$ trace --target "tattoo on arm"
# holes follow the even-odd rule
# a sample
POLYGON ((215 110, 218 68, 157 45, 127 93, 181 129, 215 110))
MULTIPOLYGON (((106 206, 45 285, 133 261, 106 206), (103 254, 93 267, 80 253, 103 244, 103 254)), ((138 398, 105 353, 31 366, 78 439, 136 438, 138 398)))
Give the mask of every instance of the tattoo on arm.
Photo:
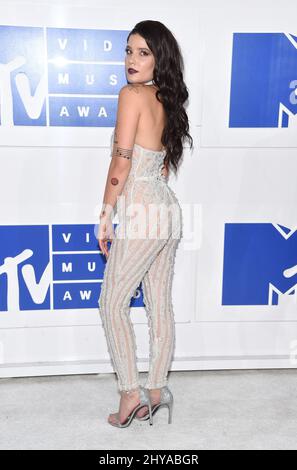
POLYGON ((119 182, 118 178, 114 177, 112 177, 111 180, 111 184, 113 185, 117 185, 119 182))
POLYGON ((106 209, 105 211, 106 207, 106 205, 104 202, 102 205, 100 216, 100 218, 104 217, 106 214, 106 209))
POLYGON ((125 149, 120 147, 116 147, 116 151, 115 156, 123 157, 124 158, 131 159, 132 155, 133 149, 125 149))
POLYGON ((118 146, 117 132, 115 126, 114 136, 114 140, 113 155, 111 156, 116 156, 125 158, 130 159, 132 158, 133 149, 125 149, 118 146))
POLYGON ((113 208, 110 204, 102 202, 102 207, 101 209, 99 218, 101 219, 106 217, 106 218, 110 217, 111 219, 113 216, 113 208))

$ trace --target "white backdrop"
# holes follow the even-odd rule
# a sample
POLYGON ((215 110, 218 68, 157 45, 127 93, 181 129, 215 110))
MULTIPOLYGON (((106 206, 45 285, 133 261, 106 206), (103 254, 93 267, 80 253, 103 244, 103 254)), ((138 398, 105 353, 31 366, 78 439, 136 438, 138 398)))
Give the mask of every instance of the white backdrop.
MULTIPOLYGON (((26 49, 28 63, 31 67, 27 83, 21 69, 8 76, 1 67, 0 84, 2 94, 0 136, 1 173, 0 198, 0 373, 2 377, 33 375, 113 372, 98 309, 88 302, 62 301, 59 289, 69 288, 77 296, 79 288, 89 286, 94 300, 101 276, 85 279, 82 275, 59 278, 59 256, 78 264, 90 258, 98 267, 98 252, 90 243, 101 206, 109 161, 109 150, 113 113, 108 124, 85 122, 55 125, 50 122, 55 111, 51 106, 60 99, 70 105, 77 100, 89 99, 91 103, 116 103, 116 89, 123 77, 114 72, 124 67, 124 47, 122 60, 97 60, 96 65, 113 75, 107 84, 101 78, 95 92, 81 93, 77 91, 53 92, 46 62, 49 55, 49 34, 59 28, 71 39, 80 37, 82 30, 105 37, 111 32, 115 42, 119 31, 123 39, 138 21, 153 19, 161 21, 173 32, 181 47, 185 63, 185 79, 190 95, 188 112, 195 151, 185 148, 183 162, 178 177, 171 176, 169 184, 175 192, 183 209, 184 237, 177 251, 173 289, 173 301, 176 323, 176 345, 171 370, 279 367, 295 367, 295 350, 297 346, 296 310, 296 192, 296 106, 292 103, 287 127, 267 127, 273 117, 269 105, 284 81, 283 74, 275 72, 264 79, 260 65, 267 60, 271 70, 282 58, 293 63, 294 55, 279 45, 289 41, 294 50, 294 19, 297 8, 293 1, 273 2, 214 1, 162 2, 151 0, 148 5, 133 1, 124 4, 119 1, 84 1, 0 2, 1 13, 0 32, 2 47, 1 65, 17 58, 17 46, 10 38, 25 41, 24 31, 38 33, 40 50, 26 49), (17 271, 9 270, 9 259, 15 259, 18 246, 32 252, 24 252, 32 264, 19 264, 17 271), (230 110, 230 96, 242 91, 246 106, 230 110), (236 127, 228 126, 230 115, 234 122, 241 122, 247 107, 254 122, 236 127), (244 61, 253 45, 251 40, 256 42, 259 57, 257 64, 244 61), (251 99, 242 70, 251 76, 251 99), (262 82, 268 85, 268 95, 256 91, 262 82), (12 89, 10 121, 7 105, 8 89, 12 89), (43 99, 45 106, 39 122, 35 119, 43 99), (269 47, 276 45, 272 56, 265 55, 267 41, 269 47), (62 244, 63 235, 74 240, 73 245, 62 244), (37 72, 43 67, 47 72, 43 82, 37 72), (38 82, 41 99, 35 101, 31 99, 37 91, 38 82), (28 108, 33 112, 30 122, 26 121, 28 108), (12 26, 5 44, 6 26, 12 26)), ((136 305, 130 309, 136 335, 139 371, 148 370, 148 333, 145 309, 136 305)), ((76 60, 75 65, 82 68, 87 60, 76 60)), ((284 107, 280 92, 278 108, 284 107)), ((289 83, 283 86, 291 93, 289 83)))

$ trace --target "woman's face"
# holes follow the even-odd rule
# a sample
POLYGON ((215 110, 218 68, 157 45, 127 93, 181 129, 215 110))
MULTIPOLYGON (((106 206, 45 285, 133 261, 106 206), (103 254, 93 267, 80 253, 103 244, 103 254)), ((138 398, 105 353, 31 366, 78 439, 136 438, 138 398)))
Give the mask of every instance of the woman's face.
POLYGON ((125 69, 126 75, 128 82, 133 83, 141 83, 149 81, 153 79, 153 73, 155 65, 155 60, 152 52, 149 48, 144 38, 138 34, 132 34, 129 38, 125 51, 126 52, 125 59, 125 69), (128 69, 133 69, 137 71, 137 73, 133 73, 128 69))

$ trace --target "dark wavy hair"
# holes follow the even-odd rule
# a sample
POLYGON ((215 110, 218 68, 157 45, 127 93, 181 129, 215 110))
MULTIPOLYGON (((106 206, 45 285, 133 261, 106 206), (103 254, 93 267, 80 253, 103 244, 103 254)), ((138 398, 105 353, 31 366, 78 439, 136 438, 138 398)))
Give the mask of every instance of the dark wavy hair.
POLYGON ((164 106, 166 117, 166 123, 162 135, 161 141, 166 150, 166 154, 164 158, 164 164, 169 168, 171 164, 174 169, 175 173, 177 173, 179 162, 183 153, 183 143, 185 139, 189 140, 191 150, 193 146, 193 140, 189 132, 189 120, 184 106, 189 94, 183 79, 184 62, 179 46, 172 32, 162 22, 151 20, 145 20, 136 24, 127 37, 127 43, 131 34, 138 34, 143 37, 154 56, 155 60, 155 66, 153 76, 153 82, 159 89, 156 93, 156 97, 164 106))

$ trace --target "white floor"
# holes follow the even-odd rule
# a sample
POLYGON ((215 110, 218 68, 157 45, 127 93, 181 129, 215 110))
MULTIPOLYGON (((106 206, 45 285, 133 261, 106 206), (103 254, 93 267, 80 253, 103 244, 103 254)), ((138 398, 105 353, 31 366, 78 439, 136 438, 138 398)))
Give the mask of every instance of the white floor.
MULTIPOLYGON (((118 410, 120 396, 117 391, 115 374, 52 376, 21 378, 0 378, 0 449, 121 449, 178 449, 297 449, 297 369, 264 369, 260 370, 230 370, 171 372, 169 376, 169 386, 174 396, 173 418, 172 423, 168 424, 168 409, 164 407, 158 410, 154 417, 154 425, 134 419, 128 428, 118 429, 107 423, 107 415, 118 410)), ((145 373, 140 373, 141 383, 144 383, 145 373)))

